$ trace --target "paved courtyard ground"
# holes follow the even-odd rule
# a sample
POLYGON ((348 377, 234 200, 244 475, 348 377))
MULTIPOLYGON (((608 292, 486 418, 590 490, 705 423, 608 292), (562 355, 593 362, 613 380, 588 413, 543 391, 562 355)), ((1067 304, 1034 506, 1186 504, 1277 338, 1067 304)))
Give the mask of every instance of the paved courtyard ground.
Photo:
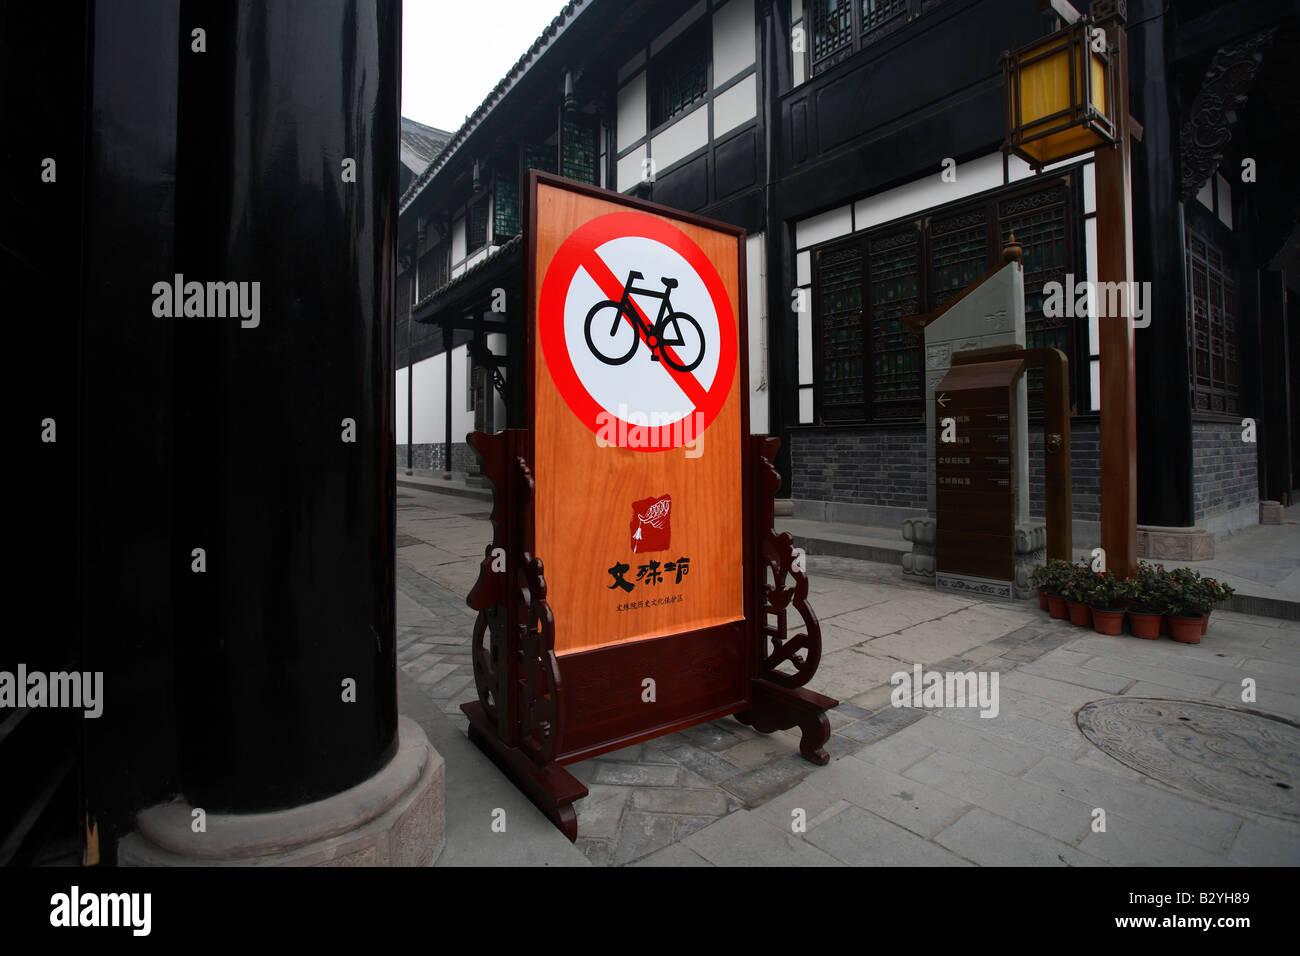
POLYGON ((475 614, 464 603, 491 532, 487 503, 402 487, 398 492, 397 597, 401 707, 422 722, 447 762, 448 843, 439 864, 631 865, 1300 865, 1300 624, 1218 611, 1201 645, 1104 636, 1051 619, 1032 602, 1006 604, 950 595, 904 577, 897 566, 838 557, 809 557, 812 604, 822 624, 824 658, 810 688, 837 698, 828 766, 818 768, 798 757, 796 734, 761 735, 728 717, 569 767, 591 790, 578 805, 579 841, 571 846, 467 739, 459 704, 475 697, 469 643, 475 614), (890 678, 917 665, 928 671, 997 674, 998 714, 983 718, 977 708, 893 707, 890 678), (506 809, 506 833, 491 828, 496 809, 506 809), (1254 701, 1242 701, 1244 679, 1254 682, 1254 701))

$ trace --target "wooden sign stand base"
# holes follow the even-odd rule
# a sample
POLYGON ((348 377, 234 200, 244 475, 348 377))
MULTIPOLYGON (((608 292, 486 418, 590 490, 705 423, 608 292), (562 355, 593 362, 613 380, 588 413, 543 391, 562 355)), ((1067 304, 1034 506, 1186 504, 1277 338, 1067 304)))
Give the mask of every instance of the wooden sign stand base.
POLYGON ((574 802, 588 794, 587 788, 561 765, 730 714, 762 734, 799 727, 801 754, 815 765, 826 765, 830 725, 825 713, 839 702, 803 688, 821 662, 820 626, 808 600, 808 578, 791 534, 775 532, 773 498, 781 479, 772 464, 780 440, 755 435, 749 438, 750 488, 755 568, 760 578, 751 590, 757 604, 745 613, 744 700, 703 714, 659 724, 566 755, 564 737, 568 708, 554 646, 554 619, 547 601, 543 562, 531 552, 531 506, 534 484, 528 461, 528 432, 519 428, 493 433, 471 432, 468 442, 483 460, 484 472, 494 488, 493 542, 486 548, 478 579, 466 602, 479 613, 474 627, 472 656, 478 700, 460 705, 469 720, 469 738, 573 841, 578 836, 574 802), (805 625, 793 635, 787 625, 792 607, 805 625))

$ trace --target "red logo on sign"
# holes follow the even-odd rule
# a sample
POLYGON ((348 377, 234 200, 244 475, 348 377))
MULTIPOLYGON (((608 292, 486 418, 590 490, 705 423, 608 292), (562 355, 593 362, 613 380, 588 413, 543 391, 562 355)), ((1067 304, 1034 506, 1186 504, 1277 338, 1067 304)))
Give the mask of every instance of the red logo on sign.
POLYGON ((670 542, 670 518, 671 498, 668 494, 658 497, 652 497, 633 502, 632 506, 633 516, 630 523, 631 547, 634 553, 650 552, 668 550, 670 542))

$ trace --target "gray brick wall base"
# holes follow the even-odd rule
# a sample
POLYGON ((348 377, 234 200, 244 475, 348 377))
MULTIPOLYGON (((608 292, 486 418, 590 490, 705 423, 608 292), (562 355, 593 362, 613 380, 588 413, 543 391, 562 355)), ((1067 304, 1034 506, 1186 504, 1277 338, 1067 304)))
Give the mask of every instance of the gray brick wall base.
MULTIPOLYGON (((424 476, 441 478, 446 470, 444 466, 445 448, 444 443, 418 443, 412 446, 413 474, 424 476)), ((478 457, 466 443, 452 443, 452 473, 459 476, 478 473, 480 468, 478 457)), ((407 445, 398 443, 395 447, 395 461, 399 473, 405 473, 407 466, 407 445)))

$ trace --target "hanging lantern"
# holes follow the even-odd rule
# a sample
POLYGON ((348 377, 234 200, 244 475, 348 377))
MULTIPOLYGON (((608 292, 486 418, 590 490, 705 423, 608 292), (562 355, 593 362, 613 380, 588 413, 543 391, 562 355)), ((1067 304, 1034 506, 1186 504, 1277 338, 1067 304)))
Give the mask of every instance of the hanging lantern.
POLYGON ((1002 150, 1019 155, 1036 169, 1116 142, 1114 65, 1102 31, 1092 19, 1086 17, 1015 52, 1004 54, 1007 135, 1002 150))

